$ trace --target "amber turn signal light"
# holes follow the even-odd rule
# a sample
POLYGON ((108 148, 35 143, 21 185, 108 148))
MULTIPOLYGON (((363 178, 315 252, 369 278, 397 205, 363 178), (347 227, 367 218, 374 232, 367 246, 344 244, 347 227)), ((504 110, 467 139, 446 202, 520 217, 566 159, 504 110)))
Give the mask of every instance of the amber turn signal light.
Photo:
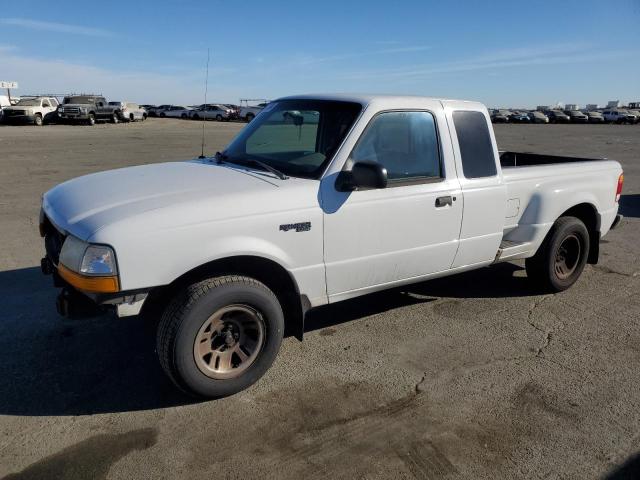
POLYGON ((72 271, 62 264, 58 264, 58 274, 71 285, 77 289, 88 292, 101 293, 113 293, 119 291, 119 284, 117 276, 85 276, 72 271))

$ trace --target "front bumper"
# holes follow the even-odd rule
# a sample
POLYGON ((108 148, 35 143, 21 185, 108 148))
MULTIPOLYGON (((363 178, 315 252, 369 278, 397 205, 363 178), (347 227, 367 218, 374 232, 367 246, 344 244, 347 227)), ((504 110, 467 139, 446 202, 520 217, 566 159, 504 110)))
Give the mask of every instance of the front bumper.
POLYGON ((3 119, 5 123, 34 123, 35 119, 35 115, 31 114, 17 115, 9 115, 5 112, 3 119))
POLYGON ((62 289, 55 304, 59 314, 69 318, 80 318, 93 316, 101 314, 108 310, 115 310, 119 317, 139 314, 148 294, 151 289, 144 289, 133 291, 119 291, 120 284, 118 276, 88 276, 79 274, 68 269, 59 261, 62 246, 67 236, 53 224, 46 214, 42 213, 41 218, 40 232, 45 241, 45 256, 41 261, 41 269, 43 274, 52 276, 54 287, 62 289))

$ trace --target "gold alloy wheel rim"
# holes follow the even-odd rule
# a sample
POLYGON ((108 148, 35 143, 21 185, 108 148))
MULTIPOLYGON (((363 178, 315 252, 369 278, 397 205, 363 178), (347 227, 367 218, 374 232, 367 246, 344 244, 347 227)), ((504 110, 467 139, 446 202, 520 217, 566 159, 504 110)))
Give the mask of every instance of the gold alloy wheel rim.
POLYGON ((554 265, 554 269, 558 278, 564 280, 571 276, 578 266, 582 249, 580 240, 574 233, 564 238, 556 253, 554 265))
POLYGON ((234 304, 219 309, 206 320, 199 330, 195 338, 193 351, 196 364, 199 370, 206 376, 216 379, 227 379, 234 378, 240 375, 252 365, 264 346, 265 338, 265 325, 261 314, 251 307, 241 304, 234 304))

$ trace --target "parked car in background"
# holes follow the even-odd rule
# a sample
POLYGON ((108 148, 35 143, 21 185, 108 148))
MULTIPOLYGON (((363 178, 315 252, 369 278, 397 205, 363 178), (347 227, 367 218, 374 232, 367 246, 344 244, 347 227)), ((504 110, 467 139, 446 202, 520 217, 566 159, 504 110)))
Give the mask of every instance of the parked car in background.
POLYGON ((23 96, 16 104, 4 108, 4 123, 28 123, 40 126, 55 119, 58 106, 58 100, 54 97, 47 97, 39 96, 31 97, 23 96))
POLYGON ((4 119, 3 118, 3 114, 4 108, 11 106, 11 103, 8 96, 4 95, 0 95, 0 120, 4 119))
POLYGON ((582 112, 578 110, 568 110, 570 111, 565 111, 565 112, 569 117, 571 123, 587 123, 588 121, 588 117, 582 112))
POLYGON ((214 119, 218 121, 229 120, 231 119, 233 113, 231 109, 223 105, 215 104, 209 104, 207 105, 202 105, 195 109, 191 111, 191 118, 195 120, 202 119, 214 119))
POLYGON ((545 124, 549 123, 549 119, 543 112, 537 111, 533 111, 528 113, 529 117, 531 123, 541 123, 545 124))
POLYGON ((73 122, 81 122, 93 125, 99 121, 110 121, 117 124, 120 120, 120 112, 118 107, 109 105, 105 98, 101 96, 85 95, 72 95, 64 97, 62 105, 58 107, 57 113, 59 118, 64 121, 73 122))
POLYGON ((601 112, 595 111, 587 111, 586 114, 588 118, 588 123, 604 123, 604 118, 601 112))
POLYGON ((494 109, 491 113, 491 121, 494 123, 508 123, 511 112, 507 110, 502 110, 494 109))
POLYGON ((172 105, 168 108, 160 111, 159 116, 165 118, 163 117, 179 118, 186 119, 191 117, 193 110, 189 107, 172 105))
POLYGON ((640 123, 640 110, 638 110, 632 109, 634 110, 626 109, 627 112, 635 117, 635 119, 634 123, 640 123))
POLYGON ((548 116, 550 123, 569 123, 570 121, 570 117, 563 112, 559 110, 553 110, 546 112, 547 117, 548 116))
POLYGON ((145 109, 141 108, 138 104, 130 102, 109 102, 109 105, 113 106, 117 108, 119 112, 119 116, 121 121, 126 121, 131 122, 139 120, 144 121, 148 115, 145 109))
POLYGON ((635 123, 636 119, 634 115, 629 113, 625 110, 617 109, 611 109, 603 111, 603 115, 605 122, 610 123, 620 123, 618 124, 627 123, 635 123))
POLYGON ((248 122, 252 121, 266 106, 269 102, 265 102, 252 106, 246 105, 241 107, 239 113, 239 117, 244 120, 248 122))
POLYGON ((162 104, 164 105, 154 106, 150 106, 147 110, 149 116, 154 117, 160 116, 160 113, 170 108, 172 106, 168 104, 162 104))
POLYGON ((528 115, 528 112, 524 111, 516 111, 511 113, 509 117, 509 121, 513 123, 529 123, 530 119, 528 115))
POLYGON ((231 112, 230 114, 230 118, 234 120, 236 120, 240 118, 239 116, 240 110, 241 107, 237 105, 231 104, 224 104, 225 107, 229 108, 231 112))

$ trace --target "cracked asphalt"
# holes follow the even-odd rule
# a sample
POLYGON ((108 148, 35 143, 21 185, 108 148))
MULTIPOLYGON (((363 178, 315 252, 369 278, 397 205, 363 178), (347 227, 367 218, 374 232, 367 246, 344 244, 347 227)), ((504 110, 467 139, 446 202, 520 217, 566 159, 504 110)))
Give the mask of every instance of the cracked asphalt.
MULTIPOLYGON (((19 127, 0 127, 0 240, 0 303, 0 479, 332 478, 405 479, 469 478, 616 479, 640 477, 640 126, 578 125, 497 125, 496 132, 500 149, 614 158, 624 164, 626 183, 621 208, 626 217, 621 226, 603 239, 600 264, 587 267, 577 285, 560 295, 541 295, 529 284, 521 264, 510 263, 369 296, 313 311, 303 343, 287 338, 273 367, 256 386, 229 399, 198 403, 177 393, 159 370, 153 349, 154 325, 139 318, 117 319, 108 315, 88 321, 60 321, 54 310, 55 291, 38 267, 43 248, 36 228, 41 193, 59 182, 89 172, 135 164, 189 158, 199 155, 201 124, 176 120, 152 120, 130 125, 19 127)), ((243 125, 211 122, 206 126, 207 150, 215 153, 243 125)))

